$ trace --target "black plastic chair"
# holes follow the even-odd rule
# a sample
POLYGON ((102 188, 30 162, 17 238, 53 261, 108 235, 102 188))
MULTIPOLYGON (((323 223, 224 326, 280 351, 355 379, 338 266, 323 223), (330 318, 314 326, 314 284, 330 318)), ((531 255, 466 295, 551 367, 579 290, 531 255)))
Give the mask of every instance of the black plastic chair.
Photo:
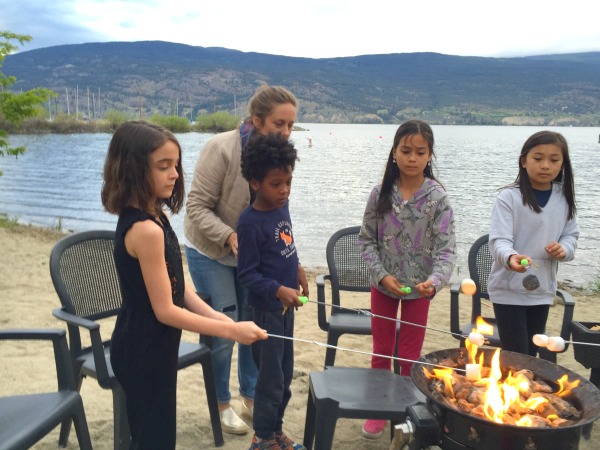
MULTIPOLYGON (((367 335, 372 335, 370 308, 360 308, 363 313, 343 308, 341 291, 370 292, 369 271, 362 257, 357 241, 361 226, 354 226, 339 230, 330 237, 326 249, 326 256, 329 274, 321 274, 316 276, 318 305, 318 323, 320 328, 327 333, 327 344, 337 346, 339 338, 344 334, 367 335), (326 282, 330 283, 331 290, 330 312, 327 316, 326 282)), ((335 362, 336 348, 327 347, 324 367, 333 366, 335 362)), ((395 372, 399 374, 399 366, 395 360, 394 365, 395 372)), ((368 296, 366 302, 370 305, 370 300, 368 296)))
POLYGON ((341 367, 329 367, 321 372, 311 372, 309 379, 309 388, 303 442, 307 450, 314 448, 318 450, 328 450, 332 448, 336 425, 339 418, 391 420, 392 426, 406 419, 406 407, 425 402, 425 396, 417 389, 410 376, 401 376, 386 370, 376 369, 341 367))
MULTIPOLYGON (((476 318, 481 315, 487 323, 494 325, 494 332, 492 336, 484 335, 490 346, 500 347, 501 345, 492 308, 488 309, 493 315, 482 316, 482 299, 489 300, 488 285, 488 280, 493 261, 489 248, 489 235, 484 235, 477 239, 470 249, 468 258, 469 274, 476 286, 476 292, 471 298, 470 322, 460 325, 460 284, 454 284, 451 288, 451 300, 450 327, 454 337, 460 341, 460 346, 464 348, 465 338, 457 335, 467 336, 475 328, 476 318)), ((556 294, 564 305, 564 310, 560 335, 567 342, 570 337, 570 328, 574 310, 575 302, 570 294, 561 290, 557 290, 556 294)), ((557 353, 541 347, 539 353, 541 358, 556 363, 557 353)), ((569 347, 567 343, 563 352, 569 347)))
MULTIPOLYGON (((63 307, 53 310, 54 317, 65 321, 68 326, 71 358, 75 373, 78 375, 78 391, 81 386, 84 377, 89 376, 96 379, 102 388, 112 390, 113 396, 114 431, 114 449, 127 449, 130 441, 124 392, 114 375, 110 362, 110 339, 105 339, 112 334, 112 329, 104 332, 105 340, 101 337, 99 320, 116 317, 121 306, 122 300, 118 277, 113 255, 115 232, 106 230, 97 230, 77 233, 64 237, 55 244, 50 255, 50 273, 56 291, 63 307), (83 346, 79 327, 89 330, 91 345, 83 346)), ((215 444, 218 448, 224 444, 213 375, 210 347, 202 343, 193 343, 180 341, 178 370, 197 363, 201 363, 215 444)), ((69 432, 69 424, 64 422, 58 444, 65 445, 69 432)))
POLYGON ((86 450, 91 450, 92 446, 82 400, 76 386, 68 349, 65 330, 53 329, 17 329, 13 330, 0 330, 0 341, 15 340, 43 340, 52 341, 54 352, 58 385, 57 391, 46 393, 36 393, 21 395, 0 397, 0 450, 23 450, 28 449, 62 423, 73 421, 78 439, 79 448, 86 450))

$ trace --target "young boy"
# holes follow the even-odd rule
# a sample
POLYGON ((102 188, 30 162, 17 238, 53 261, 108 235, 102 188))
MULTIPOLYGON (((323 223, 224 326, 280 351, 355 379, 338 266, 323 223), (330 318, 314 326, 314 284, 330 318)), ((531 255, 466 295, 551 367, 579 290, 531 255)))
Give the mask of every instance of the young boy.
MULTIPOLYGON (((288 206, 288 200, 297 153, 293 145, 282 136, 270 134, 266 136, 258 135, 249 142, 242 157, 241 171, 255 195, 255 200, 241 215, 238 222, 238 279, 249 291, 248 298, 253 320, 258 326, 273 335, 293 337, 294 319, 294 310, 302 305, 298 295, 308 296, 308 285, 300 287, 298 272, 303 270, 299 263, 292 232, 292 226, 288 206)), ((291 396, 290 386, 293 373, 293 340, 272 337, 252 347, 253 357, 259 371, 256 387, 253 422, 255 433, 249 450, 267 449, 305 450, 304 446, 296 443, 282 431, 284 413, 291 396)))

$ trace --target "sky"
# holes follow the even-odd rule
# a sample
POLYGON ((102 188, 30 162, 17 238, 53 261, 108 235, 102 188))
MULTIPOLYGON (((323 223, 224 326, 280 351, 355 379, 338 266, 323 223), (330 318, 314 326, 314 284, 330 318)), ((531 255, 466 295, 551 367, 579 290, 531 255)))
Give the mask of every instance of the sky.
POLYGON ((236 50, 297 57, 322 58, 395 53, 429 52, 465 56, 505 57, 600 51, 599 4, 594 0, 505 0, 501 1, 471 0, 257 0, 251 1, 223 0, 0 0, 0 30, 32 36, 32 40, 20 47, 19 52, 52 46, 93 42, 158 40, 204 47, 222 47, 236 50))

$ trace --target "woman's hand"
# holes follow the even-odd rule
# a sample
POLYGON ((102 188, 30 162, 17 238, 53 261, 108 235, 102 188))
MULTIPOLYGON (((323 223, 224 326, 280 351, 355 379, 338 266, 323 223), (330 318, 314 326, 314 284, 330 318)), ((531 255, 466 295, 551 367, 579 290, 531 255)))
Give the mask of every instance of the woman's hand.
POLYGON ((234 256, 237 260, 238 254, 238 236, 236 232, 233 232, 228 238, 226 242, 229 245, 234 256))

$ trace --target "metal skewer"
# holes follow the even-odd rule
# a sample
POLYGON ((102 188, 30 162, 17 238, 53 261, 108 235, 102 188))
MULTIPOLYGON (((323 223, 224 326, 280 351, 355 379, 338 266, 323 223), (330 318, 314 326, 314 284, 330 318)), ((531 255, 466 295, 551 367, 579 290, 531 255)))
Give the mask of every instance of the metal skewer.
POLYGON ((397 318, 392 318, 376 314, 366 310, 346 307, 329 303, 324 302, 320 302, 312 300, 307 300, 308 303, 322 304, 323 305, 356 312, 356 313, 372 317, 375 317, 396 322, 414 326, 452 335, 467 339, 468 336, 458 333, 456 333, 445 330, 435 328, 402 320, 397 318))
POLYGON ((350 352, 396 360, 431 366, 439 368, 449 369, 466 373, 466 369, 462 369, 435 364, 421 361, 417 361, 409 359, 373 353, 364 351, 346 348, 323 343, 317 341, 279 335, 268 333, 266 334, 271 337, 295 341, 313 344, 326 348, 330 348, 342 351, 346 351, 350 352))

